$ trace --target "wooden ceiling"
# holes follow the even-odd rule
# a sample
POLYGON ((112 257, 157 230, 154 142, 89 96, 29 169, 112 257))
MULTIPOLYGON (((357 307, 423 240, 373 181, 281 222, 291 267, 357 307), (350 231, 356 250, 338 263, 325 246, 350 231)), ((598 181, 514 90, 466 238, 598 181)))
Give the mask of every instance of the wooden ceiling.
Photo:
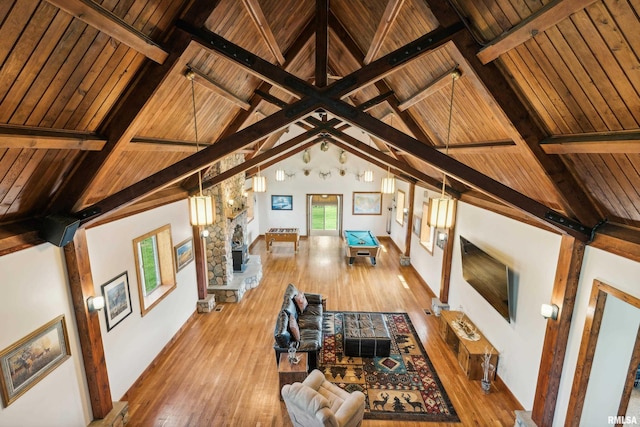
MULTIPOLYGON (((589 241, 603 220, 633 228, 640 228, 640 0, 559 0, 553 1, 495 0, 195 0, 191 1, 159 0, 6 0, 0 6, 0 254, 37 242, 38 219, 55 212, 78 217, 85 226, 127 209, 141 209, 185 197, 194 185, 194 172, 236 152, 244 153, 246 162, 236 173, 289 156, 324 137, 382 167, 390 166, 399 177, 437 189, 446 171, 448 192, 455 197, 589 241), (282 133, 292 122, 305 127, 306 133, 285 145, 282 133), (371 135, 374 148, 343 133, 354 126, 371 135), (446 147, 451 104, 453 108, 448 151, 446 147), (184 76, 189 69, 195 73, 192 98, 192 83, 184 76), (193 114, 193 101, 197 112, 197 142, 193 114), (454 83, 451 73, 455 68, 462 74, 454 83)), ((210 186, 226 176, 208 176, 210 186)))

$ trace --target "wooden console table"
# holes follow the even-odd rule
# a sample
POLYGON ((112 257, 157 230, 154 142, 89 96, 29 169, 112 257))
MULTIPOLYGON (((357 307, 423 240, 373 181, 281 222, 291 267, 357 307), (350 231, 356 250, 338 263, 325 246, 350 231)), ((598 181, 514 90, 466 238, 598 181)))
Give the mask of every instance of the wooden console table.
POLYGON ((474 324, 465 315, 464 320, 479 334, 480 338, 476 341, 462 337, 463 331, 457 332, 453 325, 461 312, 455 311, 442 310, 440 316, 440 333, 445 341, 457 355, 458 362, 469 379, 474 380, 481 380, 483 377, 483 372, 482 363, 485 350, 490 350, 491 354, 491 362, 495 367, 491 380, 495 379, 495 373, 497 366, 499 353, 494 349, 492 344, 476 329, 474 324))
MULTIPOLYGON (((295 382, 301 382, 305 380, 308 373, 308 354, 305 352, 299 352, 295 355, 300 358, 298 364, 291 364, 288 360, 288 352, 284 352, 280 354, 278 367, 279 377, 279 389, 282 390, 282 387, 286 384, 292 384, 295 382)), ((282 397, 280 394, 280 398, 282 401, 282 397)))

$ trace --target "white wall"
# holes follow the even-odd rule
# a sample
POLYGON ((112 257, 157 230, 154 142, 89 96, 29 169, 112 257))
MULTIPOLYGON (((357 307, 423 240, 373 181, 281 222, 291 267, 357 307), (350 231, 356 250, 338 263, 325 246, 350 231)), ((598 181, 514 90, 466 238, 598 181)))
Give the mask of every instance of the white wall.
POLYGON ((306 194, 343 194, 343 229, 370 230, 377 236, 386 236, 387 208, 391 202, 391 197, 384 195, 382 202, 382 215, 352 215, 353 192, 379 192, 382 177, 386 172, 347 152, 346 164, 340 164, 338 160, 341 150, 332 144, 327 152, 320 151, 320 145, 317 144, 310 148, 311 160, 307 165, 302 160, 302 152, 261 171, 267 179, 267 192, 257 194, 256 216, 260 218, 259 224, 260 234, 264 234, 270 227, 298 227, 301 235, 306 235, 306 194), (271 195, 293 195, 293 209, 289 211, 271 211, 271 195), (357 175, 364 171, 366 165, 374 171, 374 180, 370 184, 358 179, 357 175), (289 174, 295 173, 295 177, 288 178, 283 182, 276 182, 275 177, 275 170, 282 168, 289 174), (330 172, 330 176, 325 179, 320 177, 320 172, 325 173, 330 172), (339 171, 340 167, 346 170, 345 176, 340 176, 339 171), (306 177, 303 172, 306 168, 311 172, 306 177))
POLYGON ((67 279, 63 250, 48 243, 0 257, 0 295, 0 349, 6 348, 60 315, 64 314, 69 337, 71 357, 64 362, 7 407, 0 406, 0 426, 43 427, 62 427, 87 425, 91 418, 84 370, 67 279))
POLYGON ((104 316, 100 317, 105 356, 109 377, 112 396, 115 400, 119 400, 196 309, 197 293, 195 262, 190 263, 177 273, 177 288, 142 318, 140 313, 138 283, 132 243, 133 239, 167 224, 171 224, 172 241, 174 246, 193 235, 189 222, 187 201, 185 200, 87 230, 89 252, 96 294, 100 294, 102 285, 123 272, 128 271, 129 283, 133 312, 114 328, 107 332, 104 316))
MULTIPOLYGON (((61 314, 65 314, 72 356, 6 408, 0 406, 0 426, 53 427, 85 426, 92 420, 90 404, 67 278, 63 250, 48 243, 0 257, 0 326, 0 350, 7 347, 61 314)), ((87 230, 89 253, 96 295, 101 293, 101 285, 124 271, 128 272, 133 312, 108 333, 103 313, 99 313, 105 355, 113 400, 119 400, 122 396, 196 309, 197 293, 194 261, 177 273, 177 288, 143 318, 140 314, 132 239, 170 222, 174 245, 191 236, 191 228, 189 224, 187 201, 182 201, 87 230)))
MULTIPOLYGON (((554 425, 563 425, 570 396, 572 383, 586 317, 589 298, 594 280, 597 279, 635 297, 640 299, 640 288, 638 288, 638 277, 640 277, 640 263, 588 246, 585 251, 584 259, 569 338, 557 404, 554 425)), ((604 354, 596 354, 597 357, 605 359, 607 363, 598 363, 598 373, 593 375, 588 387, 602 388, 609 391, 609 397, 619 404, 620 386, 615 380, 622 372, 626 373, 629 366, 629 357, 624 363, 619 359, 626 351, 619 345, 609 347, 601 346, 598 339, 598 352, 604 350, 604 354)), ((610 296, 606 304, 599 337, 619 336, 623 327, 627 342, 635 342, 638 320, 638 311, 627 307, 618 309, 629 314, 621 321, 615 318, 610 319, 610 296), (636 329, 632 332, 627 329, 636 325, 636 329)), ((605 425, 607 416, 616 414, 610 412, 611 401, 604 402, 593 399, 593 395, 587 393, 584 407, 598 406, 600 413, 589 412, 588 416, 596 418, 591 421, 583 416, 583 425, 605 425)))

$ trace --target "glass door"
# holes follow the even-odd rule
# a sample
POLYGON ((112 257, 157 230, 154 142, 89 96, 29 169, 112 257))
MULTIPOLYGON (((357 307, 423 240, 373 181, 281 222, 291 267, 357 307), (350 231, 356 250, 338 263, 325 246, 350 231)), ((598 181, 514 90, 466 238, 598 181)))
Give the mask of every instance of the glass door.
POLYGON ((317 235, 340 236, 342 228, 342 195, 330 194, 308 194, 308 225, 309 235, 317 235))

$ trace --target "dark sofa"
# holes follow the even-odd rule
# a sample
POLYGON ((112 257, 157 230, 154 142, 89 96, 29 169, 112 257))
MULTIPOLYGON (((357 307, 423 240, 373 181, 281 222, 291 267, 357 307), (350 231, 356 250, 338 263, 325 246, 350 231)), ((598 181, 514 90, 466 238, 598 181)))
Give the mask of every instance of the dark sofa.
POLYGON ((280 353, 286 353, 292 344, 295 346, 298 352, 308 352, 309 372, 317 367, 319 352, 322 346, 322 324, 323 318, 322 295, 309 293, 304 293, 308 304, 303 313, 299 311, 294 301, 294 297, 302 292, 297 289, 293 284, 289 284, 286 289, 283 297, 283 301, 277 316, 274 334, 275 341, 274 346, 276 361, 278 365, 280 353), (289 327, 289 316, 292 315, 296 318, 300 332, 300 341, 294 341, 289 327))

